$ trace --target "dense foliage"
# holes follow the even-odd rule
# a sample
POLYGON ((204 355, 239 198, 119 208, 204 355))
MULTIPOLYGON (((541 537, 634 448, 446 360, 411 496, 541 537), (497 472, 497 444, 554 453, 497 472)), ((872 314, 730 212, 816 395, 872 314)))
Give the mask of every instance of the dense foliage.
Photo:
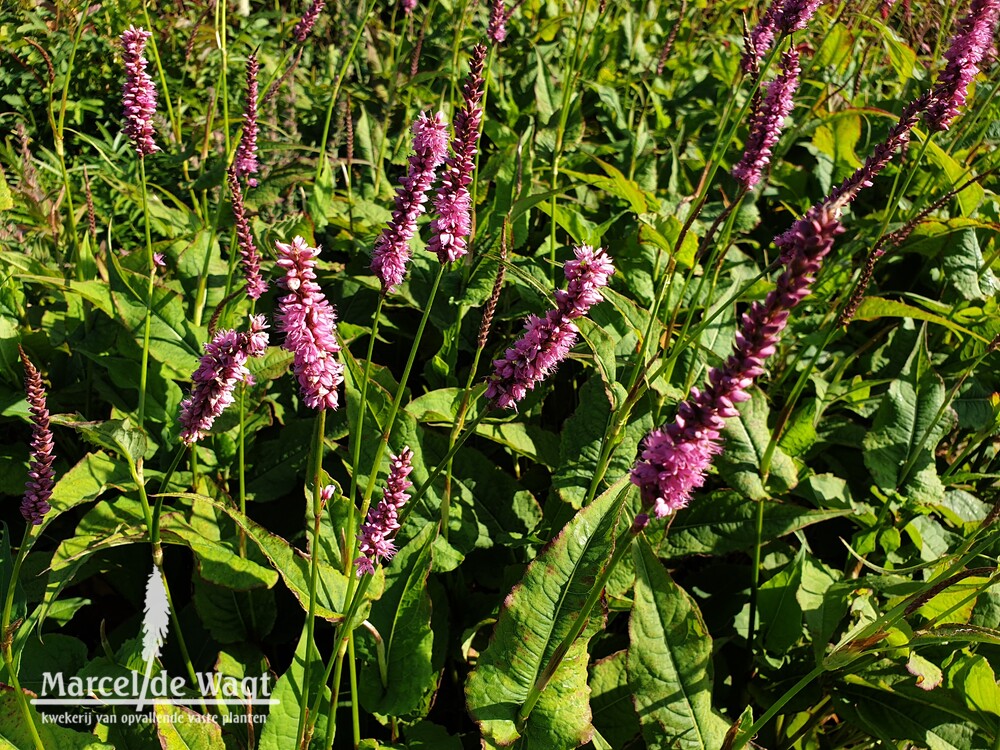
POLYGON ((1000 462, 1000 196, 998 192, 997 0, 562 2, 316 2, 7 2, 0 10, 0 475, 0 597, 0 748, 532 748, 910 748, 981 750, 1000 748, 1000 593, 996 592, 1000 462), (179 679, 169 696, 155 678, 179 679))

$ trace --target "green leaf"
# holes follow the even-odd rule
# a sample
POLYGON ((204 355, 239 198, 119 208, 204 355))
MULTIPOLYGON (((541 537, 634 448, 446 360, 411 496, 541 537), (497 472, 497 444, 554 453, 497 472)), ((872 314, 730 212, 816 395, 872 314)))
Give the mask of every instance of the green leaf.
POLYGON ((875 320, 881 318, 907 318, 926 321, 943 326, 953 331, 972 336, 985 343, 986 339, 978 334, 943 317, 902 302, 882 298, 875 296, 867 296, 862 302, 854 317, 858 320, 875 320))
MULTIPOLYGON (((260 549, 280 575, 283 581, 302 606, 304 611, 308 611, 309 599, 310 564, 309 558, 282 538, 269 532, 237 509, 221 503, 212 502, 216 507, 230 516, 233 520, 260 549)), ((347 585, 347 578, 344 572, 336 569, 323 561, 319 561, 319 573, 315 607, 316 615, 331 622, 338 622, 344 618, 342 614, 347 585)), ((367 606, 361 605, 358 615, 359 622, 367 616, 367 606)), ((380 584, 368 587, 372 596, 377 596, 381 589, 380 584)))
MULTIPOLYGON (((0 750, 34 750, 35 745, 25 718, 12 688, 5 688, 0 694, 0 750)), ((44 748, 63 750, 115 750, 114 746, 100 742, 94 735, 78 732, 50 723, 43 723, 40 716, 33 706, 29 706, 29 711, 44 748)))
MULTIPOLYGON (((518 712, 562 639, 567 635, 613 549, 613 532, 628 491, 621 491, 624 480, 578 513, 528 567, 520 584, 513 589, 501 611, 490 646, 482 654, 465 687, 468 708, 486 738, 499 744, 511 744, 523 734, 518 728, 518 712)), ((588 632, 576 639, 529 717, 523 733, 548 748, 574 748, 588 740, 592 732, 586 665, 588 632)), ((600 616, 590 615, 591 627, 600 616)))
POLYGON ((183 706, 156 704, 155 711, 157 734, 162 750, 225 750, 221 726, 214 721, 183 706))
POLYGON ((432 662, 431 600, 426 586, 431 566, 432 548, 438 527, 428 523, 418 535, 397 553, 386 570, 386 588, 381 598, 373 604, 368 620, 380 635, 384 650, 386 671, 383 676, 377 663, 364 664, 359 685, 359 696, 366 709, 374 713, 411 720, 427 715, 438 681, 432 662))
POLYGON ((872 428, 864 438, 863 459, 877 485, 884 491, 903 490, 919 502, 940 502, 944 496, 944 488, 937 474, 933 452, 939 440, 951 428, 953 412, 946 408, 940 420, 938 414, 945 401, 945 386, 940 376, 928 370, 921 376, 917 375, 917 364, 913 362, 901 379, 894 380, 881 400, 872 428))
MULTIPOLYGON (((739 406, 739 416, 727 420, 722 433, 725 439, 726 450, 716 458, 715 464, 721 476, 745 497, 755 500, 762 500, 769 496, 760 473, 760 467, 771 437, 767 422, 770 411, 763 393, 758 389, 751 389, 751 399, 739 406)), ((794 462, 781 448, 776 446, 771 458, 769 481, 780 495, 797 484, 797 472, 794 462)))
POLYGON ((223 644, 244 643, 263 643, 275 624, 277 612, 273 591, 266 589, 253 589, 249 591, 236 591, 206 582, 199 577, 194 578, 194 605, 204 626, 216 641, 223 644))
MULTIPOLYGON (((278 679, 270 697, 278 703, 271 706, 268 718, 261 733, 259 750, 286 750, 299 747, 297 737, 301 708, 302 691, 305 683, 306 645, 306 634, 303 632, 288 670, 278 679)), ((310 657, 309 686, 309 703, 314 704, 317 691, 323 690, 318 709, 316 726, 309 745, 309 749, 326 750, 325 738, 331 694, 330 689, 323 679, 324 663, 315 647, 310 657)))
MULTIPOLYGON (((660 557, 673 558, 695 554, 716 556, 752 549, 756 542, 756 503, 748 502, 735 492, 717 492, 710 495, 696 496, 684 513, 678 514, 669 530, 655 546, 660 557)), ((851 514, 854 510, 811 510, 789 503, 764 500, 764 514, 761 541, 769 541, 814 524, 851 514)))
POLYGON ((54 417, 52 422, 75 429, 89 442, 119 455, 132 463, 136 463, 144 456, 147 445, 145 435, 127 419, 111 420, 103 422, 86 422, 71 418, 54 417))
POLYGON ((942 256, 941 260, 944 279, 965 300, 983 300, 993 297, 1000 289, 1000 285, 990 268, 986 267, 975 228, 964 228, 951 233, 946 251, 942 256))
POLYGON ((760 624, 760 633, 768 650, 781 654, 794 646, 802 635, 803 610, 797 599, 797 593, 801 584, 804 559, 804 553, 801 548, 794 560, 759 587, 758 597, 760 624))
POLYGON ((115 461, 102 451, 86 454, 76 465, 58 479, 54 487, 50 502, 52 509, 42 521, 46 524, 60 514, 72 508, 96 499, 110 486, 128 488, 132 486, 131 476, 126 466, 121 462, 115 461))
MULTIPOLYGON (((967 181, 969 177, 967 165, 958 161, 931 138, 927 144, 926 152, 930 162, 939 167, 946 175, 948 185, 956 187, 967 181)), ((963 216, 972 217, 985 198, 985 191, 981 184, 973 183, 960 192, 956 197, 963 216)))
POLYGON ((631 701, 636 689, 629 683, 626 668, 626 650, 621 650, 593 664, 591 668, 590 687, 594 727, 612 748, 621 748, 627 746, 640 732, 639 720, 631 701))
POLYGON ((670 577, 644 537, 640 536, 632 550, 637 572, 634 604, 629 622, 628 679, 634 690, 634 703, 647 745, 652 750, 718 750, 730 724, 713 711, 711 703, 712 677, 712 641, 696 604, 670 577))

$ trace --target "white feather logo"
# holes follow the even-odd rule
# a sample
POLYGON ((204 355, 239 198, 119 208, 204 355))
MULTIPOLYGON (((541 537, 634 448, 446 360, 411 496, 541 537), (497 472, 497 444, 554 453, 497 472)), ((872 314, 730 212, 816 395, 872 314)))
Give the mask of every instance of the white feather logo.
POLYGON ((143 635, 142 658, 146 663, 144 680, 136 711, 142 710, 149 684, 154 661, 159 655, 169 627, 170 610, 167 593, 162 574, 155 565, 147 583, 142 631, 143 635))

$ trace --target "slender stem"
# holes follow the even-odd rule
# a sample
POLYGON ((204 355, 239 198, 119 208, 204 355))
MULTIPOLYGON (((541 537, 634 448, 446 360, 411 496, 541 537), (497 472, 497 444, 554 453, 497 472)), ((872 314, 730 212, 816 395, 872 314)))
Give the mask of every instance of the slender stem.
POLYGON ((307 709, 309 698, 311 663, 314 647, 314 632, 316 612, 316 595, 318 580, 322 510, 321 487, 325 432, 326 409, 321 409, 316 418, 312 458, 314 471, 313 476, 312 508, 313 514, 313 532, 310 559, 310 576, 308 610, 305 624, 306 630, 306 648, 303 675, 302 694, 299 705, 299 717, 297 734, 298 740, 297 746, 302 744, 306 727, 307 709))
POLYGON ((803 677, 768 708, 766 712, 742 735, 742 739, 737 739, 731 750, 741 750, 746 744, 753 737, 794 697, 824 672, 824 667, 820 664, 803 677))
POLYGON ((3 658, 21 711, 32 738, 36 750, 46 750, 37 728, 26 697, 19 684, 12 652, 13 630, 10 626, 14 595, 19 577, 22 564, 31 545, 34 526, 29 524, 25 529, 23 540, 14 561, 5 598, 2 616, 0 620, 0 640, 2 644, 3 658))
POLYGON ((358 691, 355 648, 353 633, 352 631, 348 639, 348 653, 349 657, 348 664, 351 698, 353 738, 353 742, 355 750, 359 747, 361 739, 360 734, 360 725, 358 691))
POLYGON ((339 94, 340 88, 346 76, 361 37, 375 6, 375 0, 369 0, 365 15, 357 29, 350 48, 345 56, 340 72, 335 82, 329 98, 319 150, 319 156, 314 181, 318 182, 321 174, 327 163, 326 153, 333 113, 339 94))
MULTIPOLYGON (((364 429, 364 416, 367 405, 367 397, 373 351, 385 296, 380 294, 376 307, 364 366, 361 386, 360 401, 354 432, 355 439, 352 448, 352 457, 351 461, 352 469, 349 495, 348 518, 345 528, 352 530, 355 528, 355 499, 358 487, 358 478, 360 467, 360 451, 364 429)), ((353 558, 346 549, 344 562, 345 572, 350 572, 353 558)))
POLYGON ((156 268, 153 255, 148 200, 147 183, 143 156, 139 156, 140 183, 147 255, 147 261, 149 272, 146 301, 139 392, 138 415, 138 425, 141 431, 145 431, 144 419, 148 371, 149 348, 151 325, 154 283, 156 268))
MULTIPOLYGON (((245 408, 246 383, 239 385, 239 427, 238 450, 238 493, 239 507, 241 515, 246 516, 246 497, 245 464, 246 419, 245 408)), ((246 558, 246 534, 241 525, 238 536, 239 554, 241 558, 246 558)))
POLYGON ((749 617, 747 637, 748 654, 752 665, 753 659, 753 644, 756 628, 756 618, 758 603, 758 594, 760 580, 764 514, 764 500, 756 500, 755 542, 753 551, 752 576, 752 583, 749 604, 749 617))

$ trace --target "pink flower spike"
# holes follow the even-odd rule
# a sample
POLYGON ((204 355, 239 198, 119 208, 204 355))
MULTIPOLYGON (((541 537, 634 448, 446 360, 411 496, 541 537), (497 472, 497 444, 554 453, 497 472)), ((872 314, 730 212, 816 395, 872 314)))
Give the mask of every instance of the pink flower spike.
POLYGON ((313 0, 306 12, 294 28, 292 35, 294 40, 300 44, 304 43, 311 33, 320 13, 325 6, 324 0, 313 0))
POLYGON ((258 82, 259 64, 255 55, 251 53, 248 57, 246 65, 246 97, 242 135, 234 156, 233 171, 237 177, 247 177, 247 184, 251 187, 258 186, 258 180, 250 175, 256 174, 260 168, 257 155, 257 141, 258 131, 257 116, 258 82))
POLYGON ((254 241, 253 236, 246 213, 240 185, 235 170, 231 169, 227 174, 237 235, 238 245, 248 296, 255 300, 259 298, 269 287, 262 277, 260 271, 260 255, 254 241))
POLYGON ((358 577, 374 571, 374 563, 392 559, 396 552, 393 538, 400 526, 398 514, 410 497, 407 491, 413 484, 407 479, 412 470, 413 451, 405 446, 398 456, 390 456, 390 471, 381 501, 369 511, 358 536, 360 556, 354 561, 358 577))
POLYGON ((782 56, 780 72, 777 78, 768 85, 765 95, 751 116, 749 132, 743 157, 732 171, 733 177, 743 184, 746 189, 751 189, 758 183, 764 170, 769 164, 773 146, 777 144, 785 120, 794 106, 793 97, 799 82, 799 55, 793 48, 782 56))
POLYGON ((309 409, 337 409, 339 404, 338 389, 343 380, 343 366, 337 358, 340 348, 336 338, 336 313, 316 282, 315 265, 319 250, 308 246, 302 237, 296 236, 290 244, 275 242, 279 257, 277 265, 285 270, 285 277, 278 282, 289 293, 278 301, 277 326, 286 336, 282 347, 294 354, 293 369, 297 377, 304 402, 309 409))
POLYGON ((485 85, 482 75, 487 48, 481 44, 474 48, 470 61, 470 72, 463 89, 464 103, 454 117, 455 138, 452 142, 453 155, 446 160, 441 185, 437 192, 434 207, 438 217, 431 222, 431 238, 427 246, 429 251, 436 253, 441 263, 453 262, 467 254, 467 239, 471 233, 472 217, 471 197, 468 188, 472 181, 476 155, 478 151, 479 129, 483 117, 482 100, 485 85))
POLYGON ((564 270, 568 282, 567 288, 556 292, 557 307, 549 311, 543 319, 533 315, 526 320, 525 331, 515 344, 506 351, 503 357, 494 361, 494 374, 489 378, 486 396, 497 408, 513 408, 540 382, 550 375, 576 343, 577 329, 572 320, 586 314, 592 306, 603 299, 602 292, 614 270, 611 260, 604 250, 583 245, 574 249, 575 259, 566 263, 564 270))
POLYGON ((493 0, 491 4, 487 34, 488 39, 497 45, 503 43, 507 36, 507 31, 506 24, 509 17, 505 8, 504 0, 493 0))
POLYGON ((709 382, 704 390, 692 389, 688 399, 680 404, 674 422, 649 433, 643 442, 641 453, 631 472, 631 481, 640 488, 643 505, 659 519, 687 506, 693 491, 702 486, 715 455, 721 453, 720 433, 727 419, 737 415, 735 404, 750 399, 748 390, 756 378, 764 372, 763 362, 774 353, 781 333, 786 326, 790 310, 808 295, 823 260, 831 249, 835 238, 842 230, 834 208, 813 209, 775 240, 786 268, 763 303, 755 302, 743 316, 733 352, 724 364, 709 371, 709 382))
POLYGON ((52 467, 54 459, 54 444, 49 422, 49 415, 45 389, 39 372, 19 345, 19 350, 24 367, 26 396, 32 423, 32 436, 30 445, 29 476, 20 509, 22 515, 28 524, 41 525, 44 516, 51 510, 49 502, 54 488, 54 473, 52 467))
POLYGON ((947 63, 932 90, 932 101, 925 115, 925 122, 933 131, 946 130, 965 105, 968 97, 968 88, 980 71, 980 65, 993 49, 993 42, 1000 13, 1000 0, 972 0, 968 13, 958 24, 958 29, 945 56, 947 63))
POLYGON ((432 118, 422 113, 412 126, 414 154, 409 157, 409 169, 407 175, 401 179, 396 194, 392 219, 376 240, 372 256, 371 269, 381 283, 383 295, 392 292, 403 282, 411 251, 409 244, 416 231, 416 223, 419 216, 424 213, 427 193, 434 179, 436 168, 444 161, 448 146, 447 125, 443 114, 439 112, 432 118))
POLYGON ((121 36, 126 77, 123 87, 123 108, 124 132, 130 139, 140 158, 160 150, 154 140, 154 131, 152 120, 157 104, 157 93, 152 80, 146 71, 147 62, 143 55, 146 42, 152 34, 144 29, 131 26, 121 36))
POLYGON ((181 440, 188 445, 195 443, 203 437, 226 408, 233 403, 235 387, 240 383, 252 383, 252 377, 246 364, 250 357, 261 357, 266 351, 268 344, 267 324, 264 315, 255 315, 250 317, 250 326, 247 332, 228 330, 219 331, 205 347, 205 353, 201 358, 199 367, 192 376, 193 386, 191 395, 181 403, 180 421, 182 426, 181 440))

